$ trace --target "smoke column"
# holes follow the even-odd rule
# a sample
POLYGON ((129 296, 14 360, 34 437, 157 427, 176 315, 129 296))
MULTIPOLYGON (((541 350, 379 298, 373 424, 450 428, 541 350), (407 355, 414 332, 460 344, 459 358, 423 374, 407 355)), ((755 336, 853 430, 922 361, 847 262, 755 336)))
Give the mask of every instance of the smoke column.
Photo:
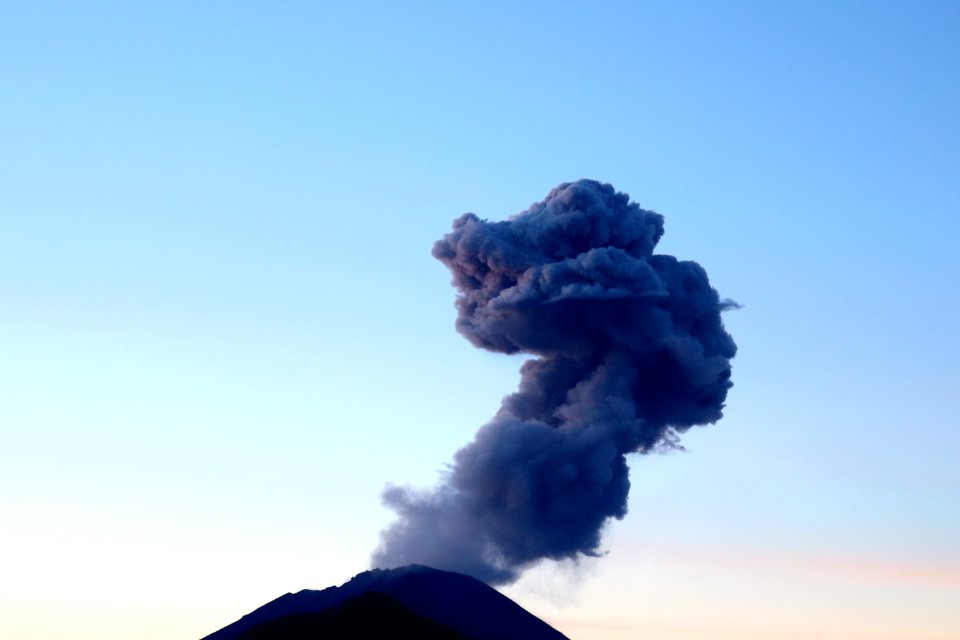
POLYGON ((499 411, 454 458, 437 487, 426 492, 392 486, 384 490, 383 502, 400 517, 381 534, 381 544, 371 557, 373 566, 388 567, 417 563, 468 574, 495 585, 514 581, 522 570, 543 559, 572 559, 598 555, 601 532, 608 519, 625 517, 630 483, 625 454, 678 446, 678 435, 692 426, 713 423, 722 417, 736 346, 721 322, 721 312, 736 304, 719 298, 699 264, 652 253, 663 232, 663 216, 643 209, 609 185, 588 179, 556 186, 543 201, 503 222, 488 222, 469 212, 454 221, 453 230, 434 245, 433 254, 451 270, 457 291, 457 330, 477 347, 509 354, 523 352, 536 356, 522 365, 519 391, 505 397, 499 411))

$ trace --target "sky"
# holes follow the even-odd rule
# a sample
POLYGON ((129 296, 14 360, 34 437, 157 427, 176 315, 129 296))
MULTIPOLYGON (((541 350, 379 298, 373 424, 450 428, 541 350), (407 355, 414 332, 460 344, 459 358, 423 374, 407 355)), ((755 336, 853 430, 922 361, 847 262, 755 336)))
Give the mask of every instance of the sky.
POLYGON ((739 348, 723 420, 684 434, 685 452, 630 457, 632 488, 627 516, 606 528, 603 557, 536 567, 504 592, 575 640, 944 639, 960 637, 960 434, 954 408, 960 358, 960 5, 950 2, 495 2, 331 2, 0 2, 0 637, 22 640, 199 638, 285 592, 340 584, 363 570, 393 514, 379 503, 385 483, 426 487, 516 387, 522 357, 482 352, 455 332, 451 278, 429 249, 466 210, 495 221, 521 212, 559 183, 586 177, 607 182, 666 218, 659 251, 702 263, 719 293, 743 305, 723 317, 739 348))

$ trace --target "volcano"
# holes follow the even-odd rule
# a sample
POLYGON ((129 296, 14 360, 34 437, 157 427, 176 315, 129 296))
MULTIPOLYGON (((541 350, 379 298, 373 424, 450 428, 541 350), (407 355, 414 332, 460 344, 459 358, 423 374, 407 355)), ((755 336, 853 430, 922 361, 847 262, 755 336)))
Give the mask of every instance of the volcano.
POLYGON ((383 570, 377 569, 361 573, 341 586, 286 594, 245 615, 239 620, 208 636, 202 640, 340 640, 395 638, 416 638, 420 640, 567 640, 565 636, 486 584, 472 577, 419 565, 409 565, 401 568, 383 570))

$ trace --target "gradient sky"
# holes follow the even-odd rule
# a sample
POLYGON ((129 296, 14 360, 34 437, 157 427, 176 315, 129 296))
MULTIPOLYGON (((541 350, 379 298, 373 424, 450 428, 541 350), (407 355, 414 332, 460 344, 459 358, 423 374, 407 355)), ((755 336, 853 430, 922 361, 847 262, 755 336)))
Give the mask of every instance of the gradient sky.
POLYGON ((702 263, 721 294, 745 305, 725 319, 740 348, 725 419, 685 435, 686 453, 630 458, 633 486, 627 518, 608 527, 603 559, 539 567, 505 592, 576 640, 956 639, 960 634, 960 436, 954 408, 960 372, 960 4, 952 2, 666 3, 498 2, 477 3, 19 2, 0 3, 0 637, 20 640, 197 638, 285 592, 336 585, 365 569, 379 532, 393 517, 378 501, 385 482, 425 486, 516 386, 521 358, 480 352, 456 333, 450 275, 430 255, 431 246, 465 210, 496 220, 524 209, 558 183, 584 177, 606 181, 667 218, 660 251, 702 263))

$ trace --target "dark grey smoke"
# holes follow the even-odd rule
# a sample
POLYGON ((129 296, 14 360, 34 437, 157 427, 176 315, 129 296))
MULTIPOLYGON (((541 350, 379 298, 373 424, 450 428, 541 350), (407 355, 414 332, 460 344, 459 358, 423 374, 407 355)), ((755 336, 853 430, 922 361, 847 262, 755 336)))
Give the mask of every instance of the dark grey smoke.
POLYGON ((678 434, 695 425, 711 424, 721 418, 736 347, 721 320, 721 312, 735 303, 720 299, 699 264, 652 253, 663 232, 663 216, 643 209, 609 185, 586 179, 559 185, 542 201, 504 222, 487 222, 468 212, 455 221, 451 232, 435 244, 432 254, 452 270, 459 314, 456 329, 476 346, 503 353, 525 352, 536 356, 522 365, 519 391, 504 398, 500 410, 455 457, 438 487, 427 492, 388 486, 383 501, 400 516, 385 532, 372 560, 373 566, 390 567, 419 563, 467 574, 493 584, 514 581, 522 570, 540 560, 597 555, 604 523, 626 515, 629 480, 625 454, 677 446, 678 434))

